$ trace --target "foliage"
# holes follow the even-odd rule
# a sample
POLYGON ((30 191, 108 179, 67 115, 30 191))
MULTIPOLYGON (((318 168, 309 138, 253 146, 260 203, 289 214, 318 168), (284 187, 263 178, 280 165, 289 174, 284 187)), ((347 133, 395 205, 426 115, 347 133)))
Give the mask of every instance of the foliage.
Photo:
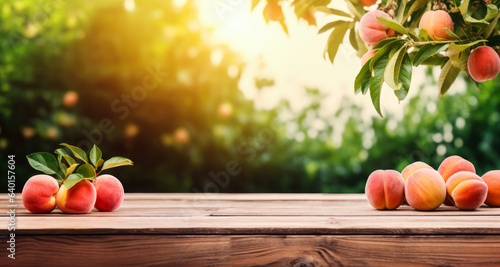
MULTIPOLYGON (((409 99, 402 115, 389 114, 384 118, 363 118, 363 109, 346 98, 331 116, 322 115, 320 109, 328 96, 313 88, 304 88, 310 105, 296 112, 286 100, 271 110, 257 110, 251 100, 245 99, 238 89, 241 71, 244 66, 240 58, 224 46, 210 42, 211 30, 197 21, 195 5, 189 3, 179 9, 167 1, 137 0, 135 12, 127 12, 123 7, 123 1, 76 2, 24 0, 0 4, 0 56, 0 160, 0 172, 5 173, 7 155, 15 154, 20 158, 35 151, 51 151, 62 142, 78 145, 81 141, 96 143, 103 150, 134 159, 134 167, 111 171, 123 184, 127 192, 362 192, 367 177, 375 169, 401 169, 414 160, 426 161, 436 169, 445 155, 460 154, 474 163, 479 174, 500 167, 500 141, 495 137, 500 135, 500 91, 495 81, 485 82, 480 93, 469 82, 467 92, 447 94, 438 101, 423 94, 409 99), (137 105, 132 107, 121 100, 141 84, 148 73, 147 66, 169 74, 141 101, 134 101, 137 105), (64 105, 64 95, 70 90, 79 93, 78 105, 69 106, 64 105), (111 104, 120 100, 117 112, 113 111, 111 104), (211 60, 218 54, 223 56, 219 63, 211 60), (237 168, 227 168, 234 162, 238 163, 237 168), (235 169, 230 175, 228 169, 235 169)), ((16 187, 19 191, 27 179, 36 173, 25 160, 16 162, 16 187)), ((80 159, 72 159, 84 166, 82 158, 89 164, 100 166, 102 154, 96 148, 87 155, 77 152, 80 159)), ((67 163, 68 171, 72 164, 69 149, 57 149, 56 158, 67 163)), ((256 80, 256 88, 271 89, 272 77, 256 80)), ((319 1, 294 1, 302 4, 324 5, 319 1)), ((92 146, 79 146, 88 152, 92 146)), ((428 80, 426 86, 439 82, 428 80)), ((0 180, 6 185, 6 175, 0 180)))
POLYGON ((66 189, 69 189, 82 180, 87 179, 93 181, 95 181, 97 177, 102 171, 121 166, 133 165, 132 161, 129 159, 121 157, 113 157, 106 161, 102 159, 102 152, 95 144, 90 151, 90 162, 85 151, 76 146, 63 143, 61 145, 67 148, 73 156, 70 155, 67 151, 62 148, 56 149, 57 159, 51 154, 46 152, 38 152, 27 155, 28 162, 34 169, 49 175, 54 175, 59 184, 65 185, 66 189))
MULTIPOLYGON (((500 37, 497 24, 500 17, 497 1, 480 1, 409 0, 382 0, 377 8, 390 14, 392 18, 377 17, 380 23, 397 32, 396 37, 386 39, 377 44, 373 49, 379 51, 361 68, 354 85, 354 92, 365 94, 369 91, 374 106, 378 113, 382 116, 380 108, 380 92, 384 83, 393 89, 398 101, 404 100, 409 92, 413 66, 425 65, 436 66, 441 66, 441 72, 439 78, 439 96, 443 95, 449 90, 461 71, 467 72, 467 60, 472 50, 479 46, 486 45, 494 47, 500 45, 500 37), (453 30, 445 29, 451 40, 430 36, 425 29, 418 28, 421 17, 427 10, 444 10, 449 12, 455 26, 453 30)), ((349 32, 349 42, 360 58, 369 50, 367 44, 362 41, 359 32, 359 22, 368 9, 362 6, 359 0, 345 0, 349 12, 327 7, 331 1, 300 1, 296 0, 291 3, 295 10, 302 10, 306 8, 331 15, 335 19, 319 29, 319 34, 331 31, 325 50, 325 54, 333 64, 339 46, 343 43, 345 35, 349 32)), ((305 18, 299 12, 296 17, 305 18)))

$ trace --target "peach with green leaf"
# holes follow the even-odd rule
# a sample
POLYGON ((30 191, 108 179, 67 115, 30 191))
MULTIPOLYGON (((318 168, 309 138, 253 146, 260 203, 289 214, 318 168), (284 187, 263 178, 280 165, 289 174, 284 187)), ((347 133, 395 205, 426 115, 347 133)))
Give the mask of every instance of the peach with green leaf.
POLYGON ((43 178, 45 182, 39 182, 40 178, 37 178, 26 184, 26 207, 33 212, 49 212, 53 209, 55 205, 62 211, 66 213, 87 213, 91 211, 96 203, 98 196, 100 200, 99 203, 104 202, 104 206, 100 210, 111 211, 119 207, 123 200, 124 192, 123 187, 119 181, 114 177, 110 179, 105 175, 101 175, 101 182, 93 184, 96 180, 97 175, 103 171, 111 168, 133 164, 131 160, 121 157, 113 157, 106 161, 102 159, 102 151, 94 145, 90 153, 90 158, 81 148, 64 143, 61 143, 64 148, 56 149, 57 159, 51 154, 44 152, 31 154, 27 156, 29 162, 32 167, 47 174, 51 174, 56 176, 57 181, 51 177, 46 175, 54 182, 56 191, 47 178, 43 178), (28 208, 32 206, 32 203, 49 203, 39 208, 28 208), (46 184, 48 185, 36 186, 35 191, 33 185, 46 184), (57 182, 62 185, 59 189, 57 185, 57 182), (43 192, 40 192, 40 188, 43 188, 43 192), (36 198, 42 199, 39 202, 36 198))

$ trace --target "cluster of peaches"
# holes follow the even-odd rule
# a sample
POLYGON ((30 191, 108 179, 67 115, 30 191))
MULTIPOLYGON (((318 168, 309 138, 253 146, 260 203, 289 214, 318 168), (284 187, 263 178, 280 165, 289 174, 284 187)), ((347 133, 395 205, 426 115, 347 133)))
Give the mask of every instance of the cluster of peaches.
MULTIPOLYGON (((369 51, 362 56, 362 66, 379 51, 372 49, 375 45, 384 39, 395 36, 396 33, 393 29, 389 28, 378 21, 377 17, 391 18, 389 14, 379 10, 374 10, 365 14, 360 21, 360 28, 359 32, 361 39, 370 45, 369 51)), ((500 71, 500 53, 497 53, 491 46, 480 46, 472 51, 467 62, 467 68, 470 75, 475 81, 480 82, 494 79, 500 71)), ((448 40, 453 40, 446 31, 447 29, 453 32, 454 24, 451 17, 446 11, 441 10, 431 11, 424 12, 419 23, 419 29, 427 32, 428 36, 435 41, 448 40)))
POLYGON ((395 209, 405 203, 418 210, 427 211, 436 209, 442 204, 455 207, 461 210, 474 210, 478 208, 484 203, 492 207, 500 207, 500 170, 489 171, 481 177, 477 175, 473 164, 459 156, 450 156, 443 161, 437 171, 424 162, 415 162, 409 165, 400 173, 393 170, 375 170, 368 178, 365 189, 365 193, 371 205, 377 209, 395 209))
POLYGON ((45 174, 35 175, 28 179, 23 188, 22 195, 22 200, 25 208, 32 213, 49 213, 54 210, 56 206, 64 213, 89 213, 94 207, 100 211, 112 211, 118 209, 124 198, 124 190, 122 184, 116 177, 107 174, 99 175, 100 171, 115 167, 133 164, 129 159, 118 157, 113 157, 107 161, 101 160, 101 152, 96 146, 92 149, 90 161, 82 149, 62 143, 75 155, 72 158, 65 150, 61 149, 55 150, 59 157, 57 161, 52 154, 43 152, 39 153, 34 153, 27 156, 30 165, 37 170, 44 172, 45 174), (68 165, 61 161, 65 159, 68 165), (55 178, 47 174, 55 175, 55 178))

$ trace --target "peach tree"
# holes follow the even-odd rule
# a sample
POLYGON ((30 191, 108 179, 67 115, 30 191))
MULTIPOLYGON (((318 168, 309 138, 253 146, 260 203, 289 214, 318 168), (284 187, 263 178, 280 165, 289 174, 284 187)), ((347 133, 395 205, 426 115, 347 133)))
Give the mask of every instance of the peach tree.
POLYGON ((372 102, 377 112, 382 116, 380 105, 381 88, 384 83, 393 90, 399 102, 404 100, 409 92, 413 68, 421 65, 440 66, 440 73, 438 81, 439 96, 445 95, 461 72, 468 74, 468 79, 472 78, 476 84, 496 77, 500 69, 500 58, 497 52, 500 41, 497 24, 500 17, 498 7, 500 1, 484 0, 381 0, 345 0, 348 12, 330 7, 330 0, 296 0, 292 1, 260 0, 252 0, 252 9, 260 2, 265 2, 264 15, 267 21, 278 21, 287 32, 282 10, 276 8, 289 1, 298 18, 304 19, 310 24, 316 24, 313 14, 319 12, 331 15, 332 21, 325 24, 319 30, 319 34, 330 32, 324 54, 333 63, 339 47, 346 39, 362 60, 362 66, 354 82, 354 93, 370 94, 372 102))

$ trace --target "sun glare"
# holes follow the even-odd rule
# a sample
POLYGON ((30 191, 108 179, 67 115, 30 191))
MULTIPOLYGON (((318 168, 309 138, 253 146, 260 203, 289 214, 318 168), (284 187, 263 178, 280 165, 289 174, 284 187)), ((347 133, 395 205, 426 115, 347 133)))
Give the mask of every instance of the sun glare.
POLYGON ((133 0, 125 0, 124 5, 125 9, 130 12, 133 12, 135 9, 135 1, 133 0))

